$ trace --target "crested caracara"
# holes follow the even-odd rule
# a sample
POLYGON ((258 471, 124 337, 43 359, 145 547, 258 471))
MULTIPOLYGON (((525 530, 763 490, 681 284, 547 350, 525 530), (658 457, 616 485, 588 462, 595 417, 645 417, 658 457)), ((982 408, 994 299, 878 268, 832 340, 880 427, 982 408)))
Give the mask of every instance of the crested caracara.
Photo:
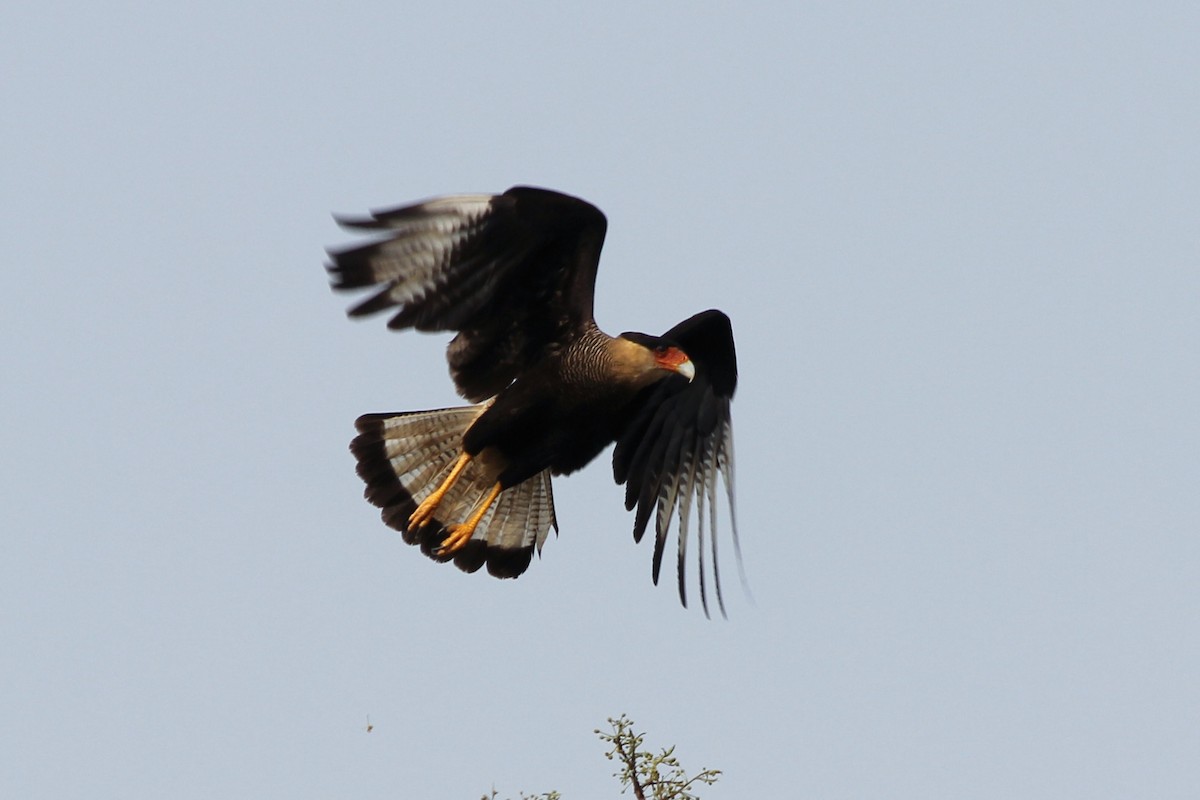
POLYGON ((639 542, 653 516, 656 530, 652 575, 657 584, 670 520, 678 513, 678 587, 685 606, 685 561, 692 508, 696 508, 701 599, 707 615, 705 551, 711 552, 713 579, 722 613, 716 529, 718 484, 724 482, 735 552, 738 544, 733 516, 733 461, 730 404, 738 380, 730 320, 716 309, 696 314, 659 337, 630 332, 613 337, 599 330, 593 318, 593 291, 606 225, 605 215, 586 201, 544 189, 516 187, 500 195, 453 195, 338 222, 345 228, 375 234, 368 242, 330 251, 327 266, 335 290, 372 290, 347 312, 353 317, 389 310, 388 328, 456 332, 446 354, 457 391, 475 405, 426 411, 369 414, 358 418, 352 448, 368 501, 382 509, 382 519, 430 557, 473 572, 482 566, 499 578, 522 574, 556 522, 550 477, 581 469, 612 442, 615 480, 626 485, 625 507, 635 511, 634 538, 639 542))

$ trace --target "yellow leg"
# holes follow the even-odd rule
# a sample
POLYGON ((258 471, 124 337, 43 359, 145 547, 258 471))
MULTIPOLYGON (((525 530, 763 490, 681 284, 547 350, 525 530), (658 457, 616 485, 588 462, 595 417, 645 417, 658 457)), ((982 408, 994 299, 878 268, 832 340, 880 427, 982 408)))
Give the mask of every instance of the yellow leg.
POLYGON ((471 460, 471 456, 464 451, 458 458, 447 477, 437 489, 422 501, 418 507, 410 516, 408 523, 408 531, 412 533, 430 522, 440 503, 459 478, 471 460))
POLYGON ((438 555, 446 555, 456 552, 469 542, 477 526, 502 492, 502 486, 498 481, 480 504, 472 515, 465 523, 453 525, 448 528, 448 534, 438 550, 438 555))

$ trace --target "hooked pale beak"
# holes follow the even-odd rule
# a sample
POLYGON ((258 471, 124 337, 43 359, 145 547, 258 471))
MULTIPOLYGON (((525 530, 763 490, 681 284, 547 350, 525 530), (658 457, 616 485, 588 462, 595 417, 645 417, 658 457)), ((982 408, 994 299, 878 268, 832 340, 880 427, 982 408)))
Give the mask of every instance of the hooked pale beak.
POLYGON ((683 376, 690 382, 695 378, 695 365, 683 351, 676 347, 669 347, 655 359, 660 368, 675 372, 683 376))

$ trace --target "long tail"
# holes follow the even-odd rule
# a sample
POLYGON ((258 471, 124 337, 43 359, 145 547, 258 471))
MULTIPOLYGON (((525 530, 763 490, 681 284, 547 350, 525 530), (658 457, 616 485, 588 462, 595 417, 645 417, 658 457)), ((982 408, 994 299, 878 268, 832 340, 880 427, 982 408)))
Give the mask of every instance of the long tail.
POLYGON ((473 572, 486 564, 489 573, 498 577, 517 577, 529 567, 535 547, 539 554, 552 526, 557 531, 550 475, 548 470, 504 491, 481 521, 467 545, 449 556, 439 556, 437 551, 447 536, 447 526, 467 519, 476 503, 495 484, 495 472, 478 459, 473 460, 439 505, 433 521, 410 534, 407 521, 420 502, 437 488, 461 453, 463 433, 486 408, 486 404, 426 411, 364 415, 355 422, 359 434, 349 446, 358 461, 357 472, 366 484, 365 498, 381 509, 384 523, 401 532, 406 543, 418 545, 427 556, 439 561, 453 561, 462 571, 473 572))

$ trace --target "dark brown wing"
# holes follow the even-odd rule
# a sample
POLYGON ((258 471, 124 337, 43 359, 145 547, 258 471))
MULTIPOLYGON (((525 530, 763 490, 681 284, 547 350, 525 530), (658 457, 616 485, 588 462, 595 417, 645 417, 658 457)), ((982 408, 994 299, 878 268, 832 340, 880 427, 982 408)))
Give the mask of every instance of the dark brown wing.
POLYGON ((733 474, 734 469, 730 405, 737 383, 736 356, 729 317, 719 311, 711 310, 696 315, 670 330, 662 337, 679 345, 695 365, 696 375, 690 383, 681 376, 668 377, 646 390, 629 425, 617 441, 613 459, 615 481, 626 484, 626 508, 635 510, 634 540, 640 541, 653 513, 655 517, 656 538, 653 565, 653 581, 658 581, 665 544, 672 516, 678 513, 678 585, 681 602, 686 606, 685 563, 693 501, 696 509, 701 600, 707 616, 708 612, 705 559, 706 513, 714 582, 720 611, 725 613, 720 581, 717 542, 717 507, 718 484, 723 478, 734 546, 740 569, 741 559, 734 509, 733 474))
POLYGON ((495 395, 550 347, 569 341, 593 322, 593 296, 596 272, 606 229, 605 215, 586 201, 544 189, 515 187, 500 195, 463 195, 442 197, 406 207, 372 212, 368 219, 338 219, 345 228, 380 232, 384 237, 350 248, 330 250, 328 268, 334 290, 353 290, 376 286, 379 290, 348 310, 351 317, 390 309, 399 309, 387 324, 391 328, 457 332, 446 353, 458 392, 475 403, 495 395))

